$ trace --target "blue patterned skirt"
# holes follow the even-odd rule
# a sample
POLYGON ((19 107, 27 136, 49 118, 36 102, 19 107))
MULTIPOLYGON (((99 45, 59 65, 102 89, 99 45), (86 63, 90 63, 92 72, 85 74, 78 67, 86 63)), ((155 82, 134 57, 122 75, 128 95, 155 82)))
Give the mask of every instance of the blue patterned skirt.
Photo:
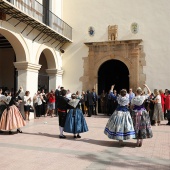
POLYGON ((88 127, 82 112, 83 111, 77 108, 75 109, 70 109, 68 113, 67 114, 66 120, 64 128, 65 133, 66 132, 75 134, 80 133, 86 132, 88 131, 88 127))
POLYGON ((125 111, 118 110, 120 111, 116 110, 115 111, 112 115, 108 121, 108 122, 105 128, 104 133, 109 137, 107 138, 118 140, 126 140, 130 139, 135 138, 135 133, 133 125, 133 122, 131 118, 130 112, 128 110, 124 112, 125 111))

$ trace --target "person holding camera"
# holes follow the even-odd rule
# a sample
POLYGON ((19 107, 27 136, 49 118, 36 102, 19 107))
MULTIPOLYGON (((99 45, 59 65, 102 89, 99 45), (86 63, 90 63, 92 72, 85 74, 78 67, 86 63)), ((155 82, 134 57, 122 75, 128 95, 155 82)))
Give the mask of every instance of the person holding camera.
POLYGON ((34 106, 36 110, 36 117, 39 118, 41 116, 42 106, 43 97, 40 91, 37 91, 37 95, 36 93, 33 99, 34 101, 34 106))
POLYGON ((30 96, 30 92, 28 91, 25 92, 24 101, 24 108, 25 116, 25 120, 29 120, 27 121, 31 120, 29 119, 30 113, 31 101, 32 101, 30 96))

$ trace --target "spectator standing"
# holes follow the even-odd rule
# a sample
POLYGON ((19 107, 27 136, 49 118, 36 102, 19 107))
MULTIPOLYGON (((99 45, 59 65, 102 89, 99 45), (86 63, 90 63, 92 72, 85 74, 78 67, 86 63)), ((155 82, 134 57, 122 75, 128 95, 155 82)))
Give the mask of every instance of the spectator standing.
POLYGON ((25 92, 24 101, 24 108, 25 116, 25 120, 29 120, 27 121, 31 120, 29 118, 30 114, 30 110, 31 102, 32 101, 30 96, 30 92, 28 91, 25 92))
POLYGON ((165 110, 167 110, 167 116, 166 116, 168 120, 168 123, 165 125, 170 125, 170 92, 169 89, 165 100, 165 110))
POLYGON ((41 107, 42 111, 41 109, 41 115, 44 115, 45 117, 46 109, 46 105, 47 99, 44 89, 42 89, 41 94, 42 98, 43 96, 42 105, 42 109, 41 107))
POLYGON ((97 115, 97 110, 96 109, 97 107, 98 97, 96 93, 94 88, 92 89, 93 101, 93 114, 96 115, 97 115))
POLYGON ((131 100, 135 97, 135 93, 134 95, 133 91, 131 87, 129 90, 129 101, 131 104, 131 100))
POLYGON ((103 90, 100 96, 100 100, 101 112, 105 114, 106 112, 106 94, 104 90, 103 90))
POLYGON ((47 115, 49 111, 52 118, 54 113, 55 107, 55 95, 53 90, 52 89, 50 93, 48 93, 47 97, 48 101, 46 115, 47 115))
POLYGON ((163 120, 164 120, 164 116, 163 115, 161 101, 161 97, 158 90, 156 89, 154 90, 155 100, 153 101, 154 103, 154 109, 153 120, 155 120, 155 127, 158 123, 158 127, 160 124, 162 119, 163 120))
POLYGON ((88 111, 88 117, 92 117, 91 116, 93 113, 93 103, 94 105, 93 101, 94 102, 93 98, 93 94, 88 90, 87 91, 86 97, 87 101, 86 99, 86 104, 88 111))
POLYGON ((164 94, 162 89, 160 90, 159 91, 161 97, 161 101, 162 109, 164 116, 165 119, 166 115, 165 106, 165 102, 166 96, 164 94))
POLYGON ((37 103, 35 105, 36 113, 36 117, 38 117, 38 119, 41 115, 42 109, 42 105, 43 97, 40 91, 37 91, 37 93, 34 97, 34 101, 36 101, 33 103, 37 103))

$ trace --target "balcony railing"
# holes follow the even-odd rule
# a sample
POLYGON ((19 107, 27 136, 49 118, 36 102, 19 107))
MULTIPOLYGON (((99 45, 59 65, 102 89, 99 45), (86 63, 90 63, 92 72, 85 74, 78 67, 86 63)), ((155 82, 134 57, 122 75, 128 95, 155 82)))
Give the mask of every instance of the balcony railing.
POLYGON ((50 27, 58 33, 62 35, 71 40, 72 40, 72 28, 65 22, 49 10, 47 9, 41 4, 38 1, 34 0, 6 0, 11 3, 17 8, 24 13, 34 18, 50 27))

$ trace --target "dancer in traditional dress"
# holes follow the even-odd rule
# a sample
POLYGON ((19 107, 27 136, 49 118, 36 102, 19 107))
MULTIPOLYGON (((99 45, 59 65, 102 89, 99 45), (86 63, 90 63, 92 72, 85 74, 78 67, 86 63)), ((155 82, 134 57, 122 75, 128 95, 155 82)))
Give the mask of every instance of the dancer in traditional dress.
POLYGON ((19 129, 27 124, 25 122, 22 115, 16 106, 15 107, 16 101, 16 96, 18 96, 21 90, 21 87, 17 94, 13 97, 11 99, 8 105, 6 102, 7 101, 1 101, 4 102, 7 108, 6 108, 2 114, 2 116, 0 122, 0 130, 5 131, 9 131, 9 134, 12 134, 11 130, 16 129, 17 129, 18 134, 23 132, 19 129))
POLYGON ((67 114, 66 120, 65 124, 64 129, 65 132, 72 133, 74 134, 74 138, 81 138, 80 133, 87 132, 88 130, 88 129, 85 119, 83 115, 83 113, 81 109, 79 109, 79 104, 80 100, 76 98, 76 94, 73 93, 71 96, 71 100, 67 103, 69 104, 71 108, 67 114))
MULTIPOLYGON (((129 99, 130 98, 126 95, 127 93, 128 92, 124 89, 122 89, 120 93, 120 97, 119 95, 117 99, 118 103, 118 107, 117 108, 111 116, 105 128, 104 132, 108 137, 108 138, 112 139, 119 140, 120 145, 122 145, 123 141, 123 140, 127 140, 130 139, 135 138, 135 133, 133 125, 133 121, 132 121, 130 113, 128 109, 129 99)), ((111 88, 111 93, 113 93, 114 85, 112 85, 111 88)))
POLYGON ((132 112, 133 119, 135 131, 136 132, 137 146, 140 147, 142 146, 143 139, 148 138, 152 138, 153 134, 152 133, 150 119, 148 111, 147 112, 144 106, 144 102, 146 98, 147 99, 151 94, 151 92, 148 86, 144 84, 144 88, 145 86, 148 91, 148 94, 146 95, 142 95, 143 91, 139 86, 136 91, 136 96, 132 99, 131 103, 133 111, 132 112))
POLYGON ((62 89, 61 92, 61 96, 58 96, 58 105, 57 110, 58 108, 59 122, 59 127, 60 133, 59 138, 64 139, 62 138, 66 138, 66 137, 63 133, 64 128, 67 114, 67 109, 71 108, 70 107, 68 104, 69 99, 66 98, 67 91, 64 89, 62 89))

